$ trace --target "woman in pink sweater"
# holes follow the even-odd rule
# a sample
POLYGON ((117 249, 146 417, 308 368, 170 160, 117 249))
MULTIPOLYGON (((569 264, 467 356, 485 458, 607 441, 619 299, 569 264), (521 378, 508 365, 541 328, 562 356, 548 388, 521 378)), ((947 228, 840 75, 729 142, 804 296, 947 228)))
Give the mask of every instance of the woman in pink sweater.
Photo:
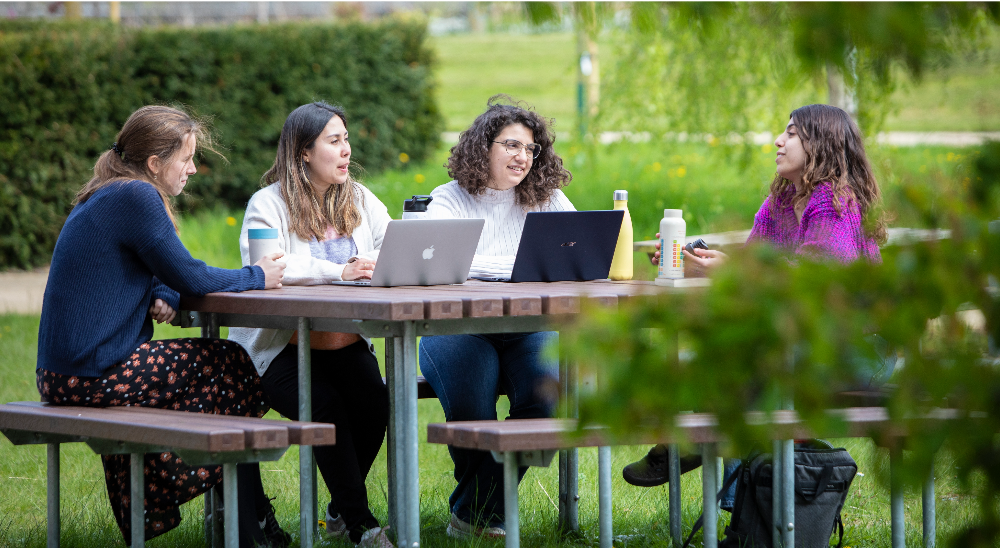
MULTIPOLYGON (((815 104, 801 107, 793 111, 784 132, 776 139, 776 175, 770 186, 770 191, 756 215, 747 243, 766 243, 797 256, 801 255, 815 260, 830 259, 846 264, 860 259, 881 264, 879 245, 886 241, 886 221, 884 215, 872 211, 881 200, 881 192, 866 155, 860 130, 845 110, 827 105, 815 104), (864 220, 871 214, 876 214, 868 225, 864 220)), ((658 444, 642 459, 625 467, 623 476, 631 485, 656 486, 667 482, 667 447, 658 444)), ((883 339, 874 334, 870 337, 880 359, 880 364, 863 366, 867 386, 876 387, 884 383, 894 371, 896 358, 883 339)), ((694 255, 684 250, 686 275, 703 276, 728 259, 727 255, 717 250, 694 249, 694 255)), ((700 456, 681 457, 681 473, 700 466, 700 456)), ((727 476, 735 468, 735 464, 727 463, 727 476)), ((726 495, 722 508, 732 499, 736 495, 726 495)), ((657 250, 652 262, 658 265, 660 254, 657 250)))

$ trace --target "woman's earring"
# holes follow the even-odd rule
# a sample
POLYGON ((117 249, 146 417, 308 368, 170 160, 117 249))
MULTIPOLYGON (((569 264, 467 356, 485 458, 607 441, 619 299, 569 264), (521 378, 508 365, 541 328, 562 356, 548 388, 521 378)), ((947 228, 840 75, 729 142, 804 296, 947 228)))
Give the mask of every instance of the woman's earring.
POLYGON ((154 173, 154 180, 157 180, 158 176, 159 175, 154 173))

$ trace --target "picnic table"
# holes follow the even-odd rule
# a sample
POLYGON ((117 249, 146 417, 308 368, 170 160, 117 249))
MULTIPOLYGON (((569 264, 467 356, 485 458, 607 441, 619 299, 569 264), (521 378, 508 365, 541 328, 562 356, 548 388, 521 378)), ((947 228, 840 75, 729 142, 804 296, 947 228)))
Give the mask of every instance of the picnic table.
MULTIPOLYGON (((950 230, 936 229, 888 228, 886 246, 898 245, 910 242, 938 240, 950 238, 950 230)), ((686 236, 686 242, 693 242, 700 238, 704 240, 709 247, 715 249, 725 249, 730 247, 744 244, 752 231, 749 229, 724 232, 686 236)), ((633 241, 633 252, 646 252, 651 259, 656 250, 655 246, 660 240, 651 240, 633 241)))
MULTIPOLYGON (((275 290, 209 294, 203 297, 182 297, 180 319, 182 326, 201 326, 206 336, 217 336, 219 326, 292 329, 298 330, 300 421, 311 420, 309 330, 355 333, 372 338, 385 338, 386 376, 390 394, 390 421, 388 442, 389 522, 396 529, 399 547, 420 546, 417 396, 417 336, 433 335, 548 331, 577 314, 585 301, 612 307, 622 301, 655 293, 688 291, 640 281, 604 282, 504 283, 469 281, 461 285, 379 288, 326 285, 318 286, 288 286, 275 290)), ((311 547, 317 518, 314 466, 309 446, 300 446, 301 545, 311 547)), ((571 528, 577 528, 577 455, 575 450, 560 451, 560 521, 571 528)), ((560 362, 563 393, 569 397, 569 417, 574 414, 575 379, 573 366, 560 362)))

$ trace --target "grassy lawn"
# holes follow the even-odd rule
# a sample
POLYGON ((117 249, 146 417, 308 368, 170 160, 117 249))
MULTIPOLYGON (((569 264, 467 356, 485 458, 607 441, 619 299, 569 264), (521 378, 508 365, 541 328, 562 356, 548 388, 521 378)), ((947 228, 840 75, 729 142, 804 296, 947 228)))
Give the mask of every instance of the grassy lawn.
MULTIPOLYGON (((522 544, 527 547, 597 546, 597 456, 595 448, 580 450, 580 535, 563 538, 556 534, 558 481, 557 467, 531 469, 522 482, 520 492, 522 544)), ((125 546, 109 510, 100 459, 81 443, 62 446, 62 545, 67 546, 105 547, 125 546)), ((0 547, 37 547, 45 545, 45 450, 43 446, 15 447, 0 437, 0 484, 4 495, 0 503, 0 547)), ((845 545, 856 547, 889 547, 890 543, 887 453, 865 439, 835 440, 850 451, 860 467, 844 509, 845 545)), ((614 447, 613 452, 614 529, 617 547, 670 547, 668 531, 667 487, 637 488, 626 484, 616 472, 645 453, 646 446, 614 447)), ((454 487, 451 462, 445 446, 424 444, 420 446, 422 546, 435 547, 503 547, 503 542, 449 539, 444 528, 449 516, 446 499, 454 487)), ((0 402, 38 399, 33 374, 39 317, 28 315, 0 315, 0 378, 0 402)), ((955 482, 956 466, 945 451, 937 457, 937 529, 940 542, 976 518, 974 499, 955 482)), ((281 460, 262 464, 265 487, 270 496, 276 496, 277 519, 297 538, 298 506, 298 455, 293 447, 281 460)), ((200 497, 182 507, 183 522, 177 529, 148 543, 154 547, 203 547, 203 503, 200 497)), ((374 514, 383 522, 387 518, 385 450, 368 476, 369 497, 374 514)), ((688 531, 701 511, 700 469, 684 477, 682 492, 684 530, 688 531)), ((907 546, 921 545, 919 487, 912 486, 906 492, 907 546)), ((419 407, 419 424, 423 441, 427 423, 445 420, 438 401, 422 400, 419 407)), ((159 326, 156 337, 176 337, 197 332, 159 326)), ((321 539, 318 545, 330 547, 345 546, 341 540, 321 539)), ((329 494, 320 483, 320 503, 328 502, 329 494)), ((505 415, 507 402, 502 399, 497 409, 505 415)), ((382 342, 375 342, 381 356, 382 342)))

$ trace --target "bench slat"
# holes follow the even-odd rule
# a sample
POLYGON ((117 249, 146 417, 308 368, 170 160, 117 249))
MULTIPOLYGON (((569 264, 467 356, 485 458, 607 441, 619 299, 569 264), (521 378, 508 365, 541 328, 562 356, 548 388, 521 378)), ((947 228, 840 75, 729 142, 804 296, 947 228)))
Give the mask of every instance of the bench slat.
MULTIPOLYGON (((259 419, 255 418, 236 417, 220 415, 204 415, 208 416, 218 416, 225 419, 242 418, 249 424, 266 426, 270 428, 276 427, 287 429, 287 437, 289 445, 310 445, 315 446, 332 445, 336 444, 336 430, 335 425, 315 422, 304 422, 288 420, 259 419)), ((163 410, 157 410, 156 414, 184 416, 191 414, 183 411, 163 410)))
POLYGON ((245 435, 243 430, 206 427, 194 427, 164 426, 162 421, 155 423, 134 423, 126 424, 97 408, 78 411, 79 407, 30 407, 3 405, 0 409, 0 429, 11 429, 44 433, 63 434, 174 448, 188 449, 212 452, 236 451, 245 449, 245 435))
MULTIPOLYGON (((572 419, 526 419, 499 421, 460 421, 428 424, 428 442, 452 445, 463 448, 503 452, 518 451, 551 450, 576 447, 604 446, 612 444, 677 443, 669 434, 641 434, 623 441, 603 428, 597 427, 585 429, 582 437, 575 434, 577 422, 572 419)), ((843 423, 836 433, 816 434, 804 424, 795 411, 757 412, 746 414, 746 421, 749 426, 770 427, 769 434, 778 439, 801 439, 813 437, 863 437, 894 438, 908 435, 907 423, 890 420, 887 409, 879 407, 856 407, 827 411, 831 416, 843 423)), ((675 425, 682 430, 685 441, 693 443, 720 442, 724 439, 717 429, 717 420, 713 414, 694 413, 675 416, 675 425)), ((953 409, 934 409, 912 420, 927 422, 955 420, 968 417, 967 413, 953 409)))

